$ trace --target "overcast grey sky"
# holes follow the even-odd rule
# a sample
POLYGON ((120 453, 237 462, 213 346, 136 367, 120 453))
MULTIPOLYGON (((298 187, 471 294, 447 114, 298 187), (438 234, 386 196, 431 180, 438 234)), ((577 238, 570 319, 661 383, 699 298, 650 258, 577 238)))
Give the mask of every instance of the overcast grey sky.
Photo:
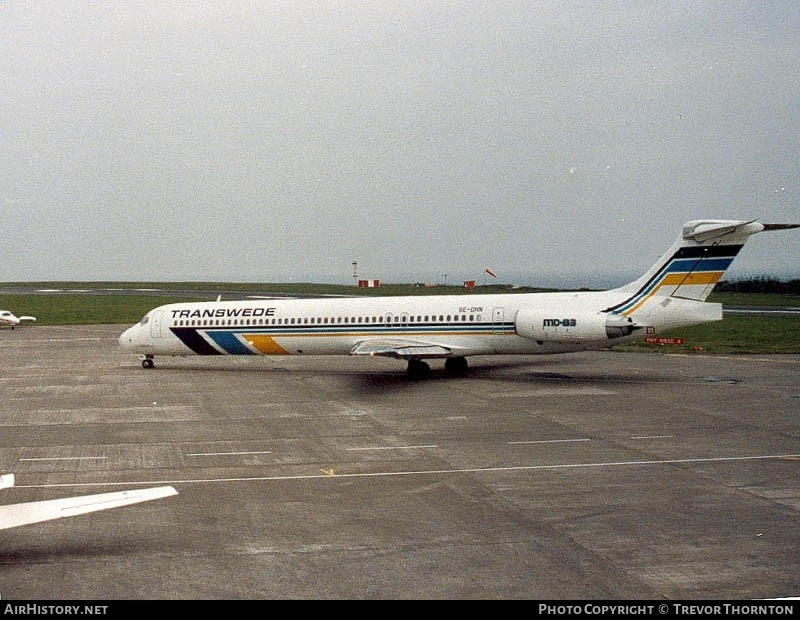
MULTIPOLYGON (((358 261, 358 276, 395 282, 482 279, 487 266, 504 282, 547 285, 559 273, 597 283, 599 276, 624 277, 642 273, 673 242, 685 220, 699 218, 757 218, 764 222, 800 222, 800 4, 796 2, 677 1, 661 2, 305 1, 4 1, 0 1, 0 208, 0 281, 46 280, 353 281, 352 261, 358 261)), ((740 254, 729 276, 769 275, 800 277, 800 233, 788 231, 755 236, 740 254)))

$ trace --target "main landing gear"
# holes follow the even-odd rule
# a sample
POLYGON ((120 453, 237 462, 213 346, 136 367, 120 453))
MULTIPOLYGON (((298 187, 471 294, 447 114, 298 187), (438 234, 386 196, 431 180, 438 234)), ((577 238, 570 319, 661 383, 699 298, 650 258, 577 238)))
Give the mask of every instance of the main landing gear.
POLYGON ((153 355, 148 354, 146 355, 140 355, 141 364, 144 369, 150 369, 154 367, 154 359, 153 355))
MULTIPOLYGON (((407 373, 408 377, 416 380, 429 378, 431 375, 431 369, 429 364, 419 359, 412 359, 408 361, 407 373)), ((467 359, 464 357, 454 357, 452 358, 447 358, 445 362, 445 369, 450 376, 462 376, 466 374, 468 369, 467 359)))
POLYGON ((445 362, 445 368, 449 375, 466 375, 468 368, 467 358, 463 357, 453 357, 451 358, 447 358, 445 362))
POLYGON ((431 374, 431 367, 425 362, 418 359, 411 359, 408 361, 407 372, 407 376, 411 379, 415 380, 428 378, 431 374))

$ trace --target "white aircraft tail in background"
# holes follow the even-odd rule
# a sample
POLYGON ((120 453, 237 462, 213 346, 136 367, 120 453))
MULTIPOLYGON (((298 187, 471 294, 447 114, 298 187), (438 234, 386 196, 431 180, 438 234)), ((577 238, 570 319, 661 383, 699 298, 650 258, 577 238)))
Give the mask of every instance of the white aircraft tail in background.
MULTIPOLYGON (((134 490, 130 490, 49 500, 13 504, 0 506, 0 529, 7 529, 35 523, 111 509, 170 496, 178 494, 172 486, 163 486, 134 490)), ((13 474, 0 475, 0 490, 14 486, 15 479, 13 474)))
POLYGON ((0 328, 10 327, 12 330, 23 321, 36 321, 36 317, 30 316, 22 316, 18 317, 8 310, 0 310, 0 328))
POLYGON ((681 327, 722 320, 722 305, 705 301, 750 236, 759 232, 798 228, 798 224, 762 224, 755 221, 729 220, 693 220, 684 224, 675 242, 645 274, 628 285, 606 291, 486 294, 229 301, 175 303, 157 307, 119 337, 121 349, 139 353, 143 367, 152 369, 154 355, 354 355, 383 356, 408 360, 408 375, 417 378, 431 373, 426 359, 443 358, 446 370, 460 375, 467 371, 467 356, 510 354, 531 355, 606 348, 681 327))

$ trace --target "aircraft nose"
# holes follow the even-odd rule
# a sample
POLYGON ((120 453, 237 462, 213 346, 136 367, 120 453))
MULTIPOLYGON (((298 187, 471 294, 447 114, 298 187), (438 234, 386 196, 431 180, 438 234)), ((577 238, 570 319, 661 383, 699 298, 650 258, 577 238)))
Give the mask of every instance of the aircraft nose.
POLYGON ((132 328, 127 328, 120 336, 118 342, 121 347, 125 347, 133 343, 132 332, 132 328))

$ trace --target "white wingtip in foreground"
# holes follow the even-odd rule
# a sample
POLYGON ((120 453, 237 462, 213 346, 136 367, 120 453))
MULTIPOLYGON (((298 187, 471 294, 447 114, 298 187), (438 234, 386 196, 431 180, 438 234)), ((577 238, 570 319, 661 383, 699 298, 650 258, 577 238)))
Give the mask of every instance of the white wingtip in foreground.
POLYGON ((33 322, 37 320, 36 317, 30 316, 22 316, 18 317, 8 310, 0 310, 0 327, 9 327, 13 329, 23 321, 28 321, 33 322))
MULTIPOLYGON (((0 506, 0 529, 7 529, 30 524, 116 508, 176 495, 177 491, 171 486, 156 487, 48 500, 46 500, 6 505, 0 506)), ((15 483, 14 474, 0 475, 0 489, 12 487, 15 483)))
POLYGON ((722 305, 705 301, 750 236, 759 232, 798 228, 798 224, 766 224, 743 220, 693 220, 685 223, 674 243, 645 274, 630 284, 607 291, 487 294, 230 301, 175 303, 154 308, 136 325, 126 330, 118 339, 122 349, 139 353, 144 368, 153 368, 155 355, 358 355, 391 357, 408 361, 408 374, 415 378, 427 376, 431 369, 424 360, 442 358, 447 371, 462 375, 467 369, 467 356, 544 354, 606 348, 681 327, 722 320, 722 305))

